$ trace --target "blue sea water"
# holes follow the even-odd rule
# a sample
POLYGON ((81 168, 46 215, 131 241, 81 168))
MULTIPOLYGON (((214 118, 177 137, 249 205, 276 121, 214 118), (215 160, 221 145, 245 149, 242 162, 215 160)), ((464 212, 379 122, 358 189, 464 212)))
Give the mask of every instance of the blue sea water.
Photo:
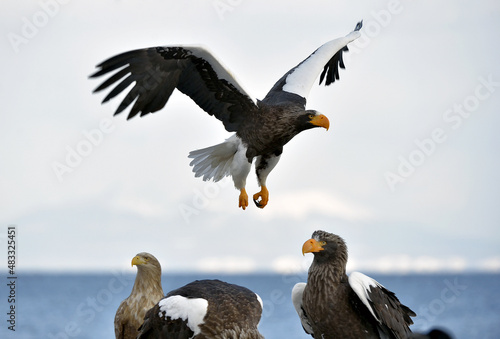
MULTIPOLYGON (((129 295, 136 275, 114 272, 109 274, 19 274, 16 283, 15 295, 16 299, 15 332, 8 329, 9 311, 7 277, 2 275, 0 307, 1 317, 0 338, 114 338, 113 321, 116 310, 120 302, 129 295)), ((425 331, 432 327, 439 327, 449 330, 458 339, 500 339, 500 275, 496 274, 397 275, 370 275, 390 290, 394 291, 402 302, 414 310, 418 315, 412 328, 416 331, 425 331)), ((196 279, 216 278, 248 287, 260 295, 265 305, 259 329, 267 339, 277 338, 298 339, 310 338, 303 331, 290 299, 290 292, 295 283, 307 279, 305 274, 285 275, 273 274, 225 275, 199 274, 164 274, 162 282, 165 291, 176 288, 196 279)))

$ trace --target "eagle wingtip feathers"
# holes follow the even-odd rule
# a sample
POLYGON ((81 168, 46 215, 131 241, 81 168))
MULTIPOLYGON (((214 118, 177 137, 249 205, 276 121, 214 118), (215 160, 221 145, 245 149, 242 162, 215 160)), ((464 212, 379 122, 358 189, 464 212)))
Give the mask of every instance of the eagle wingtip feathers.
POLYGON ((362 20, 358 22, 355 27, 354 31, 358 31, 362 28, 363 24, 363 20, 362 20))

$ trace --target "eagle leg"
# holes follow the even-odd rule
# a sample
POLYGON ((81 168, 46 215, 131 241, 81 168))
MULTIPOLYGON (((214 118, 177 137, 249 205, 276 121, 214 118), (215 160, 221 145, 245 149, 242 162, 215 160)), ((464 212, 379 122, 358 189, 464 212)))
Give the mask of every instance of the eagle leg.
POLYGON ((267 205, 269 198, 269 193, 267 188, 265 187, 267 186, 262 185, 261 187, 261 191, 253 195, 253 198, 254 202, 258 208, 263 208, 267 205), (259 200, 260 197, 260 202, 259 200))
POLYGON ((248 206, 248 195, 246 192, 245 188, 243 188, 240 190, 239 201, 239 207, 241 207, 244 211, 248 206))

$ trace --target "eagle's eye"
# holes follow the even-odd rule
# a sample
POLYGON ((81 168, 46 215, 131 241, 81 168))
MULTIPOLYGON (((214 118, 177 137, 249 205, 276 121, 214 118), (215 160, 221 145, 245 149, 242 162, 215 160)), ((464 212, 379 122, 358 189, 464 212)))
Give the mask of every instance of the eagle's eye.
POLYGON ((322 246, 326 245, 326 241, 321 241, 318 243, 322 246))
POLYGON ((309 119, 313 119, 314 118, 314 114, 309 114, 308 117, 309 119))

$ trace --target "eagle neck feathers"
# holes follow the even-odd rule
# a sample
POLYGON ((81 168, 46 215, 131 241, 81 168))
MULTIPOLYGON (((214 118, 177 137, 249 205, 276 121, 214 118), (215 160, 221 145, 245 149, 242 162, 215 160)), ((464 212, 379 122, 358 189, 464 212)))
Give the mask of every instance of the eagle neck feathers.
POLYGON ((138 271, 134 285, 132 289, 131 295, 137 295, 146 293, 150 295, 159 295, 159 301, 163 296, 163 290, 161 284, 161 269, 153 266, 149 267, 142 266, 138 266, 138 271))

